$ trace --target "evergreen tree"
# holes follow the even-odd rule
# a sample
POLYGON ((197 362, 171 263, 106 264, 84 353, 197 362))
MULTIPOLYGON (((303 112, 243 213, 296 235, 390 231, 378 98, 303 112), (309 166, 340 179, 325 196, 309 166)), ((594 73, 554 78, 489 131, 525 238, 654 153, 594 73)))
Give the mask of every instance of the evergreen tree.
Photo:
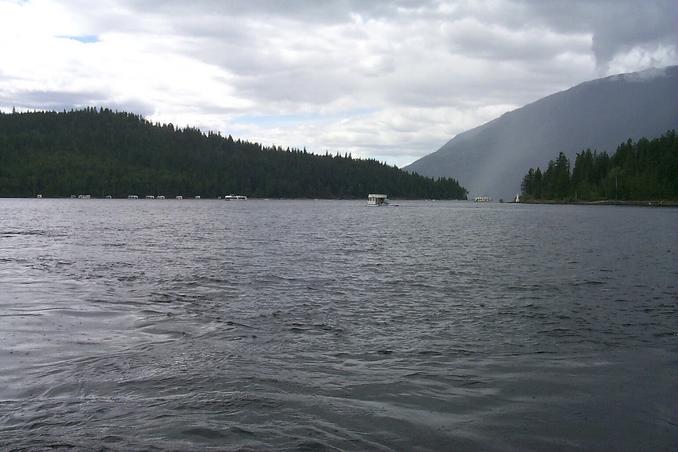
POLYGON ((619 146, 612 156, 587 149, 576 155, 574 167, 570 176, 570 163, 562 151, 556 160, 550 162, 542 177, 539 168, 529 170, 523 180, 522 187, 523 196, 528 199, 564 200, 568 199, 587 200, 613 199, 618 200, 678 200, 678 140, 674 131, 669 131, 658 138, 650 140, 643 138, 635 142, 629 140, 619 146))

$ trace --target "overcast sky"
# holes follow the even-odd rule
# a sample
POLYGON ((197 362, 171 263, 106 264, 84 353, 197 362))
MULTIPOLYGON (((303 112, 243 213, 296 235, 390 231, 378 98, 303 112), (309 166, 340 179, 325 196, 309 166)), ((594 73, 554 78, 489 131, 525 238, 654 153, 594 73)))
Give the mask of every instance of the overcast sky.
POLYGON ((315 152, 351 152, 354 156, 371 157, 401 166, 436 150, 454 135, 539 98, 593 78, 678 63, 678 4, 674 1, 578 0, 560 1, 538 0, 445 1, 297 0, 273 1, 161 0, 0 0, 0 109, 59 109, 89 106, 103 106, 139 113, 151 120, 198 127, 268 144, 305 148, 315 152))

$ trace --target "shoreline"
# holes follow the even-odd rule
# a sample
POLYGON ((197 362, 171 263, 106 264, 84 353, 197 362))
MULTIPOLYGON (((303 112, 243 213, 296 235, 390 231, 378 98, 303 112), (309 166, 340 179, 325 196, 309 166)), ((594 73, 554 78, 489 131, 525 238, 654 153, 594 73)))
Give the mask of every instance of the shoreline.
MULTIPOLYGON (((66 196, 62 197, 50 197, 44 196, 40 198, 33 196, 24 196, 6 197, 0 196, 0 200, 5 199, 25 199, 48 200, 75 200, 79 201, 96 200, 118 200, 141 201, 172 201, 181 200, 188 201, 195 200, 236 201, 236 199, 225 199, 224 196, 220 197, 204 197, 196 198, 192 196, 186 196, 181 199, 177 199, 173 196, 162 198, 146 198, 141 196, 137 198, 117 197, 113 197, 109 198, 96 196, 91 196, 87 198, 75 198, 66 196)), ((254 197, 248 196, 245 200, 290 200, 329 201, 362 201, 366 198, 332 197, 295 197, 291 198, 281 197, 254 197)), ((451 201, 472 202, 474 201, 466 199, 440 198, 389 198, 389 202, 394 201, 451 201)), ((242 199, 237 199, 237 201, 242 201, 242 199)))
POLYGON ((602 205, 607 206, 623 206, 646 207, 678 207, 678 201, 652 200, 611 200, 589 201, 568 201, 546 200, 529 200, 525 201, 521 201, 520 204, 538 204, 561 205, 585 205, 598 206, 602 205))

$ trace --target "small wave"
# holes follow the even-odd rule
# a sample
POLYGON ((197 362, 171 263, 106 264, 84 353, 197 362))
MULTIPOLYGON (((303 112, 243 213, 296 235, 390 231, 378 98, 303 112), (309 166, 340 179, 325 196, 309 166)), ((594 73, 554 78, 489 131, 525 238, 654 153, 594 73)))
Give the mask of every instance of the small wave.
POLYGON ((40 236, 47 235, 47 231, 43 230, 32 230, 14 230, 0 231, 0 237, 6 237, 27 236, 40 236))
POLYGON ((220 431, 211 428, 203 427, 191 427, 193 428, 184 429, 181 434, 190 438, 193 437, 198 437, 208 439, 216 439, 225 438, 228 436, 220 431))
POLYGON ((586 280, 584 281, 578 281, 574 283, 574 286, 591 286, 604 285, 605 283, 604 281, 594 280, 586 280))

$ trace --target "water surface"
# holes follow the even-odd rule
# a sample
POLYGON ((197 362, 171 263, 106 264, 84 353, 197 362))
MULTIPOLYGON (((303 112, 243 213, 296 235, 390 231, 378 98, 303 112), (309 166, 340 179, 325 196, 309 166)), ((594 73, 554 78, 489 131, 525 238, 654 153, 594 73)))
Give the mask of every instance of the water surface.
POLYGON ((0 200, 0 445, 11 448, 214 449, 365 450, 677 450, 678 439, 678 210, 630 207, 479 204, 460 202, 400 202, 400 207, 366 208, 363 201, 71 200, 4 200, 0 200))

